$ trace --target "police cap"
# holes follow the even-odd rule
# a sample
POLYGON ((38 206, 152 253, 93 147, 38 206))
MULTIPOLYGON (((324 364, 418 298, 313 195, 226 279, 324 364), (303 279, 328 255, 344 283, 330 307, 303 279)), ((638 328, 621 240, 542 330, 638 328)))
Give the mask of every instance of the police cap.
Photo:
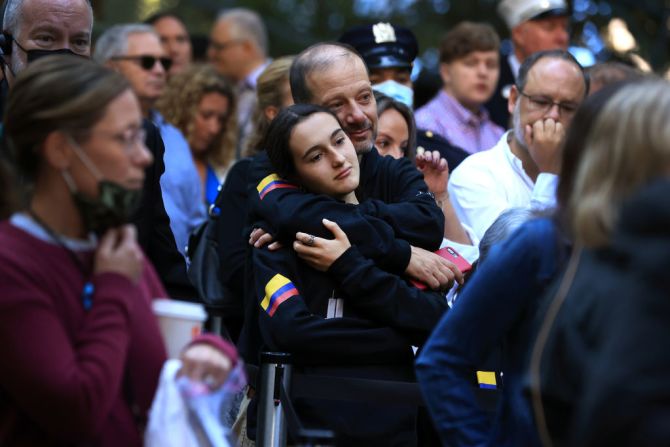
POLYGON ((382 68, 412 68, 412 63, 418 52, 418 46, 415 36, 409 29, 393 25, 389 23, 381 22, 370 25, 357 26, 349 29, 339 38, 340 42, 350 45, 358 51, 369 69, 382 68))

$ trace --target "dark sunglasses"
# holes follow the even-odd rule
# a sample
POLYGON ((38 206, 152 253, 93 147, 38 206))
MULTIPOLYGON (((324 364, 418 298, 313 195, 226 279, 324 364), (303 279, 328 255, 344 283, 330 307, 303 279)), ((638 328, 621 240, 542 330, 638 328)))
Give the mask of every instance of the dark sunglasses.
POLYGON ((163 68, 167 72, 169 70, 173 62, 171 58, 165 57, 158 57, 147 55, 141 55, 137 56, 117 56, 110 58, 113 60, 130 60, 137 61, 142 69, 147 70, 151 70, 155 66, 156 62, 160 62, 163 68))

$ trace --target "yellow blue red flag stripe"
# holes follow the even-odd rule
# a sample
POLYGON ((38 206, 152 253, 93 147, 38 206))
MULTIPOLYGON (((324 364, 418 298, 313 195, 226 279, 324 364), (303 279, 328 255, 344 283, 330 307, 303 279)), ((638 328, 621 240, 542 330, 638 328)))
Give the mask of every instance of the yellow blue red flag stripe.
POLYGON ((259 194, 261 200, 270 192, 276 189, 283 188, 297 189, 297 186, 287 182, 283 180, 276 174, 270 174, 261 181, 257 186, 257 190, 259 194))
POLYGON ((477 371, 476 374, 478 383, 480 388, 485 389, 496 389, 497 385, 495 372, 489 371, 477 371))
POLYGON ((276 311, 279 305, 294 295, 298 295, 298 291, 291 281, 287 278, 280 274, 276 274, 265 286, 265 296, 261 303, 261 307, 272 317, 276 311))

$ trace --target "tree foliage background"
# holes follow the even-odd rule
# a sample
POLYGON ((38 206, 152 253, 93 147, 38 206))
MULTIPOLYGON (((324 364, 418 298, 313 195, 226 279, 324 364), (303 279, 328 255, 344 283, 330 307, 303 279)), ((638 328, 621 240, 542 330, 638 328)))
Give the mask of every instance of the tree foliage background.
MULTIPOLYGON (((355 24, 372 23, 383 20, 411 28, 418 37, 423 63, 431 67, 436 61, 436 46, 441 35, 452 26, 462 20, 487 21, 494 25, 504 40, 510 34, 496 12, 497 0, 252 0, 92 0, 96 16, 96 34, 116 23, 139 21, 160 10, 173 9, 184 17, 192 34, 206 36, 217 14, 221 9, 242 6, 256 10, 263 16, 269 32, 272 56, 296 53, 313 42, 336 39, 345 29, 355 24)), ((600 36, 602 30, 612 17, 624 18, 639 45, 637 52, 657 70, 665 70, 669 52, 670 0, 572 0, 573 20, 572 38, 575 43, 588 47, 602 58, 606 56, 600 36)))

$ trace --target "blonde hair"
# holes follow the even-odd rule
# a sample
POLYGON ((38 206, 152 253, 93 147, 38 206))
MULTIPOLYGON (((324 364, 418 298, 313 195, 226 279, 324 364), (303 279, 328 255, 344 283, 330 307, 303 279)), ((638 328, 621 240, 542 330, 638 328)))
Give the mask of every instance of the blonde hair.
POLYGON ((237 139, 236 98, 232 84, 218 73, 214 68, 208 65, 197 64, 191 66, 183 72, 171 77, 164 95, 157 102, 157 109, 167 121, 179 129, 190 143, 194 128, 194 122, 201 99, 208 93, 216 92, 227 98, 229 105, 222 132, 215 139, 207 150, 206 159, 220 175, 234 162, 237 139))
POLYGON ((631 84, 620 89, 604 106, 587 137, 585 145, 586 149, 578 168, 567 208, 569 218, 576 241, 588 247, 599 247, 607 244, 616 222, 621 204, 638 188, 655 177, 667 174, 670 162, 670 85, 667 81, 654 80, 631 84))
POLYGON ((257 96, 257 104, 253 114, 253 133, 248 140, 244 153, 245 156, 253 156, 260 148, 258 147, 270 123, 264 112, 267 107, 273 106, 279 109, 283 106, 284 92, 283 88, 284 83, 288 83, 290 67, 294 59, 294 56, 285 56, 275 60, 267 66, 258 79, 256 88, 257 96))

